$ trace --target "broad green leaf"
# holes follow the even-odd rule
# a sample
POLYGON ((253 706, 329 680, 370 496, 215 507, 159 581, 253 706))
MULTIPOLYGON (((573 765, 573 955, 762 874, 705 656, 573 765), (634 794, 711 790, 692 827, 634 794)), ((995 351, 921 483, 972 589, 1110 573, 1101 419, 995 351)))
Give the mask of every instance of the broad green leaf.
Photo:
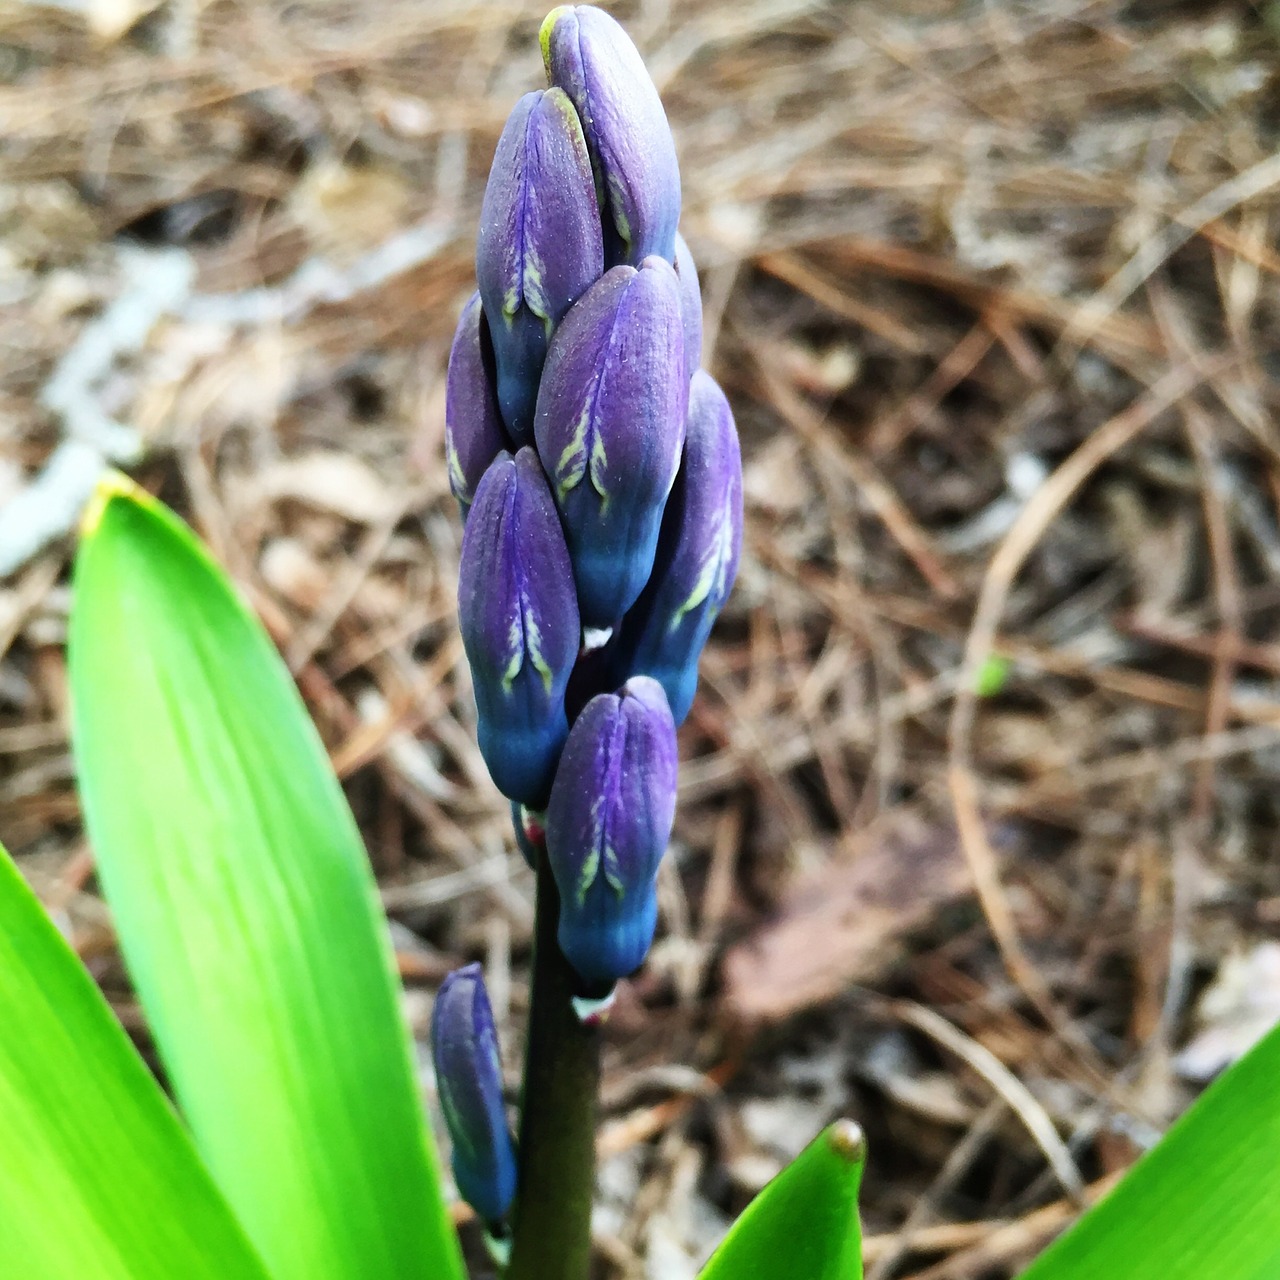
POLYGON ((839 1121, 824 1131, 750 1203, 702 1272, 699 1280, 778 1280, 782 1277, 810 1280, 862 1280, 861 1233, 856 1205, 865 1159, 865 1147, 860 1130, 851 1121, 839 1121))
POLYGON ((1126 1280, 1273 1280, 1280 1275, 1280 1031, 1278 1027, 1211 1085, 1157 1145, 1139 1161, 1114 1190, 1034 1262, 1021 1280, 1093 1280, 1102 1276, 1126 1280))
POLYGON ((267 1276, 168 1103, 75 954, 60 935, 4 850, 0 848, 0 1141, 0 1275, 47 1280, 265 1280, 267 1276))
POLYGON ((263 629, 185 524, 120 476, 100 488, 86 520, 75 571, 69 646, 74 750, 89 836, 125 956, 178 1101, 203 1158, 276 1280, 457 1280, 464 1272, 441 1195, 398 1000, 389 940, 355 823, 297 691, 263 629))

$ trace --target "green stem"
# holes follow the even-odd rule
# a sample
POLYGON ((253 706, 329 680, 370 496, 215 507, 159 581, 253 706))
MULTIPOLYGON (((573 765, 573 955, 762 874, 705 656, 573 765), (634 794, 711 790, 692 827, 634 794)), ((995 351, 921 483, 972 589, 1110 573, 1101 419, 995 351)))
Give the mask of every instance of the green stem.
POLYGON ((519 1139, 520 1174, 514 1214, 512 1256, 505 1280, 587 1280, 590 1258, 590 1222, 594 1188, 596 1104, 600 1069, 600 1030, 581 1024, 572 1006, 572 973, 556 942, 560 901, 544 852, 539 849, 533 978, 519 1139))

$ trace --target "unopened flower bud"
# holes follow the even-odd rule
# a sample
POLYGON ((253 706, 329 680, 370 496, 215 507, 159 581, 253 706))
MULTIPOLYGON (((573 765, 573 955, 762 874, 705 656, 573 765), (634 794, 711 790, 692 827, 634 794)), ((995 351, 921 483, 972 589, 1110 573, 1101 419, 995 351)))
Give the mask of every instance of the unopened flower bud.
POLYGON ((492 346, 480 296, 476 291, 463 309, 451 347, 447 373, 445 419, 445 446, 449 484, 465 515, 473 501, 479 481, 497 454, 512 447, 504 428, 496 396, 496 376, 492 346))
POLYGON ((568 313, 552 341, 539 394, 536 419, 537 447, 563 517, 584 626, 612 628, 634 601, 650 575, 664 505, 679 466, 688 393, 679 284, 671 264, 652 256, 637 269, 619 265, 604 275, 568 313))
POLYGON ((558 758, 568 732, 564 694, 579 649, 580 627, 571 563, 551 492, 534 450, 525 447, 515 457, 501 452, 482 477, 464 532, 459 569, 459 619, 477 702, 479 747, 495 783, 508 798, 540 810, 545 804, 558 758))
POLYGON ((681 201, 680 176, 673 137, 658 94, 637 49, 618 22, 602 10, 591 5, 559 6, 546 17, 539 36, 549 82, 563 89, 573 101, 583 125, 595 173, 606 237, 606 258, 610 265, 623 261, 636 266, 651 253, 672 261, 681 201))
POLYGON ((477 274, 496 359, 497 397, 506 427, 517 444, 530 443, 539 376, 552 332, 570 306, 603 271, 602 233, 589 157, 578 115, 564 91, 552 89, 526 94, 516 106, 499 140, 483 201, 476 257, 477 274))
POLYGON ((496 1226, 507 1214, 516 1192, 517 1170, 514 1146, 506 1115, 497 1032, 479 963, 449 973, 439 991, 432 1014, 431 1043, 439 1097, 452 1144, 452 1167, 459 1192, 488 1226, 496 1226))
POLYGON ((676 800, 677 751, 675 728, 663 689, 653 680, 641 677, 628 681, 618 693, 598 695, 589 702, 572 728, 556 775, 547 812, 546 851, 560 896, 559 946, 589 994, 599 994, 640 966, 651 944, 657 918, 656 875, 671 832, 676 800))
POLYGON ((675 239, 675 253, 674 264, 680 287, 681 312, 683 325, 686 375, 691 378, 701 364, 703 328, 703 310, 698 276, 692 255, 683 236, 677 232, 675 239))
POLYGON ((713 623, 734 582, 741 548, 743 521, 742 475, 739 443, 730 406, 717 383, 706 371, 696 371, 691 382, 686 439, 681 469, 665 509, 653 573, 643 593, 623 620, 613 654, 612 670, 617 680, 636 673, 651 676, 663 685, 677 726, 686 718, 696 691, 698 660, 713 623))

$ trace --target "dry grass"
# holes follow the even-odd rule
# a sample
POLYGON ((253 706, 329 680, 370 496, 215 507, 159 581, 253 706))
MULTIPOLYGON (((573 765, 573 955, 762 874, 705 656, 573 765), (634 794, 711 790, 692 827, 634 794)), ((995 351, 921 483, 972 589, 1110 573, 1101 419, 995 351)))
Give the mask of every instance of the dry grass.
MULTIPOLYGON (((748 533, 739 584, 704 662, 705 690, 683 735, 683 794, 654 957, 620 1003, 607 1064, 599 1241, 602 1276, 684 1278, 754 1190, 828 1118, 852 1113, 872 1140, 865 1208, 873 1280, 1007 1277, 1186 1105, 1205 1060, 1239 1051, 1250 999, 1278 1000, 1259 946, 1279 925, 1280 433, 1275 429, 1279 209, 1276 6, 1097 0, 652 2, 618 9, 648 56, 675 125, 686 186, 685 230, 703 271, 709 363, 737 406, 747 466, 748 533), (1194 1014, 1200 988, 1234 972, 1236 1000, 1204 1036, 1194 1014)), ((18 551, 12 503, 71 437, 88 460, 112 453, 193 520, 259 607, 295 671, 344 777, 379 870, 418 1022, 443 971, 484 956, 512 1047, 523 1015, 531 888, 478 757, 453 605, 459 530, 441 465, 443 357, 469 278, 474 221, 492 147, 511 102, 537 81, 536 9, 523 4, 168 2, 119 38, 97 37, 78 16, 29 4, 0 10, 0 532, 0 560, 20 561, 0 589, 0 832, 140 1036, 82 838, 65 737, 64 621, 74 476, 41 493, 51 541, 18 551), (77 379, 54 376, 80 334, 168 272, 171 288, 139 335, 77 379)))

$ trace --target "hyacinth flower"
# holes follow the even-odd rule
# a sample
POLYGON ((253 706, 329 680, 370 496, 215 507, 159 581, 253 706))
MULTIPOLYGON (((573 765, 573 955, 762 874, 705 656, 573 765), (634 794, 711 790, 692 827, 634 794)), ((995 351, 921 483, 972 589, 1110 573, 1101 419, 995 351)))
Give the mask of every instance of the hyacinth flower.
POLYGON ((664 506, 680 462, 688 394, 679 281, 672 266, 662 258, 649 257, 638 268, 614 266, 573 306, 552 340, 537 402, 536 435, 539 456, 551 479, 569 545, 582 620, 586 627, 611 629, 639 595, 650 575, 664 506))
POLYGON ((447 471, 451 491, 462 508, 464 519, 472 504, 481 478, 498 454, 513 447, 504 427, 496 396, 496 377, 492 345, 478 290, 463 308, 450 351, 446 384, 445 441, 447 471))
POLYGON ((634 673, 653 677, 663 686, 676 724, 685 720, 696 692, 698 661, 713 622, 733 586, 742 540, 742 476, 739 444, 730 405, 718 385, 705 371, 698 370, 691 381, 685 449, 680 472, 665 509, 653 574, 640 598, 624 619, 612 653, 616 679, 634 673))
POLYGON ((607 264, 639 264, 652 253, 673 262, 681 199, 679 170, 673 137, 656 89, 635 46, 614 18, 594 6, 559 6, 546 17, 539 35, 548 81, 566 92, 577 110, 589 147, 604 223, 607 264))
POLYGON ((506 1115, 497 1032, 479 963, 449 973, 439 991, 432 1013, 431 1044, 439 1097, 452 1145, 452 1167, 459 1192, 494 1234, 499 1234, 516 1192, 517 1172, 515 1150, 506 1115))
POLYGON ((671 132, 639 54, 614 19, 589 5, 556 9, 542 26, 540 43, 551 88, 520 99, 501 137, 486 190, 477 250, 478 297, 466 305, 451 352, 445 420, 450 484, 464 511, 458 614, 475 692, 480 749, 496 786, 509 800, 516 843, 536 879, 534 949, 508 1280, 584 1280, 588 1272, 600 1046, 598 1025, 617 982, 643 964, 657 929, 657 872, 673 826, 677 778, 676 723, 692 700, 699 651, 734 578, 741 533, 741 477, 732 418, 714 383, 701 373, 702 311, 697 270, 679 231, 680 181, 671 132))
POLYGON ((558 758, 569 729, 563 699, 579 646, 580 622, 568 552, 548 483, 533 450, 525 447, 515 457, 501 452, 481 478, 464 532, 460 561, 459 620, 475 691, 480 751, 498 788, 510 799, 540 810, 545 804, 558 758))
POLYGON ((476 257, 477 279, 495 355, 496 396, 506 428, 517 446, 531 443, 538 382, 552 332, 571 305, 604 270, 602 228, 588 152, 577 113, 565 93, 555 88, 525 95, 514 110, 500 138, 484 196, 476 257))
POLYGON ((553 785, 546 820, 546 855, 560 895, 559 946, 589 995, 602 995, 640 966, 652 942, 657 916, 656 875, 670 836, 675 810, 677 759, 675 727, 665 694, 658 682, 643 676, 630 679, 617 693, 600 695, 590 701, 572 728, 553 785))
POLYGON ((699 281, 693 257, 688 245, 683 236, 676 233, 674 265, 680 287, 680 300, 683 329, 686 372, 691 378, 700 366, 703 331, 703 314, 699 281))

